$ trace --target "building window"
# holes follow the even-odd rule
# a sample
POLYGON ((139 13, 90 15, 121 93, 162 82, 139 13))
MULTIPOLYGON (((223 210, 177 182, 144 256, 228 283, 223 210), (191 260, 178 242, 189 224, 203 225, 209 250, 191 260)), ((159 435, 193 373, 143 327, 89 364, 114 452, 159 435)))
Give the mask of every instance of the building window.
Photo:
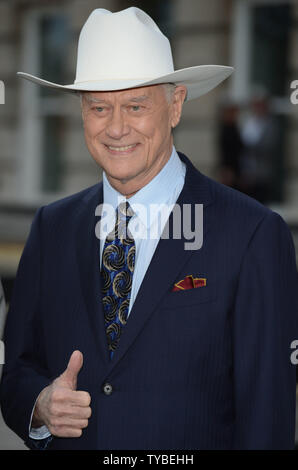
POLYGON ((252 7, 252 37, 251 60, 251 83, 261 83, 273 96, 282 96, 289 92, 286 88, 287 84, 287 53, 289 45, 289 36, 291 16, 291 9, 289 4, 284 4, 280 5, 256 5, 252 7))
MULTIPOLYGON (((38 200, 42 194, 57 193, 63 189, 63 176, 64 172, 63 155, 64 131, 66 119, 65 93, 59 93, 55 90, 22 80, 21 87, 21 115, 20 119, 21 127, 20 163, 19 170, 20 190, 26 199, 38 200)), ((73 77, 69 77, 66 58, 68 57, 71 38, 67 16, 62 8, 58 10, 40 8, 29 11, 24 19, 23 38, 23 59, 22 70, 28 72, 55 83, 64 84, 73 82, 73 77)))
MULTIPOLYGON (((66 18, 62 15, 56 14, 50 15, 41 15, 39 23, 39 35, 40 39, 39 58, 40 68, 42 77, 47 77, 47 80, 62 84, 66 83, 67 77, 65 66, 65 62, 66 50, 69 38, 68 26, 66 18)), ((56 191, 61 190, 63 181, 63 155, 62 151, 63 143, 63 130, 65 117, 47 112, 47 106, 43 106, 42 132, 41 167, 41 176, 40 185, 42 191, 56 191)), ((46 87, 39 87, 40 105, 44 101, 48 103, 55 92, 46 87)))

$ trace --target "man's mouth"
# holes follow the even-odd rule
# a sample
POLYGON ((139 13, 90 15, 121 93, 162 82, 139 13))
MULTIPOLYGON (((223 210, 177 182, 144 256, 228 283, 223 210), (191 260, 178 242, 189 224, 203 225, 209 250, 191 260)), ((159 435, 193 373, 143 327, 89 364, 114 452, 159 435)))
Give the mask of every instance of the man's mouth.
POLYGON ((134 150, 138 144, 136 143, 137 144, 133 144, 125 146, 118 146, 120 147, 107 145, 106 146, 108 149, 109 150, 114 153, 119 152, 129 152, 134 150))

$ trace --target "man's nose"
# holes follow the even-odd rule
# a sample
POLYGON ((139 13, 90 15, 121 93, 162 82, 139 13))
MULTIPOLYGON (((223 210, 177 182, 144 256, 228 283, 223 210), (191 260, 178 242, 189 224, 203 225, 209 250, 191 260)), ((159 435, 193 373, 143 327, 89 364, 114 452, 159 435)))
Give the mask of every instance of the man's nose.
POLYGON ((122 138, 124 136, 128 134, 130 129, 128 124, 123 113, 120 109, 114 109, 111 115, 111 117, 107 125, 106 130, 106 134, 110 137, 118 140, 122 138))

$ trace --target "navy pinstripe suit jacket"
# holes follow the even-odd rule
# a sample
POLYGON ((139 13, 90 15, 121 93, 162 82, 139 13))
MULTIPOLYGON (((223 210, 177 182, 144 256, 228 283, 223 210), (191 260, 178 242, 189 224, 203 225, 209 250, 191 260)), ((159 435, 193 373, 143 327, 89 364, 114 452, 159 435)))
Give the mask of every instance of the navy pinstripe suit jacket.
POLYGON ((5 331, 6 359, 1 387, 2 413, 7 424, 31 446, 28 429, 33 404, 40 391, 63 371, 73 350, 78 349, 84 354, 84 365, 78 376, 78 389, 88 391, 92 399, 92 416, 81 438, 53 438, 48 449, 289 449, 294 447, 295 421, 295 367, 290 360, 292 340, 298 339, 298 282, 293 243, 288 227, 280 216, 248 197, 202 175, 182 153, 178 154, 187 166, 185 185, 178 199, 179 204, 204 204, 204 239, 202 249, 191 251, 184 250, 185 239, 161 239, 137 296, 113 360, 109 361, 101 301, 99 267, 99 241, 95 236, 94 229, 98 219, 94 216, 95 208, 102 200, 102 184, 98 184, 79 193, 39 209, 35 217, 19 266, 5 331), (207 279, 206 286, 172 293, 173 284, 190 274, 207 279), (102 391, 105 383, 112 384, 113 392, 108 396, 102 391))

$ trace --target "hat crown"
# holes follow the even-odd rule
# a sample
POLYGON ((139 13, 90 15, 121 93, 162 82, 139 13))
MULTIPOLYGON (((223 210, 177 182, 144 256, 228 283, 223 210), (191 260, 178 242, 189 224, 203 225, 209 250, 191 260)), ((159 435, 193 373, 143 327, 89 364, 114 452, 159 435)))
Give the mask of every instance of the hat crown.
POLYGON ((75 83, 91 81, 104 80, 134 79, 151 79, 174 72, 171 47, 168 39, 163 34, 150 16, 138 8, 131 7, 124 10, 114 13, 104 9, 97 9, 92 12, 83 27, 80 34, 78 48, 76 76, 75 83))

